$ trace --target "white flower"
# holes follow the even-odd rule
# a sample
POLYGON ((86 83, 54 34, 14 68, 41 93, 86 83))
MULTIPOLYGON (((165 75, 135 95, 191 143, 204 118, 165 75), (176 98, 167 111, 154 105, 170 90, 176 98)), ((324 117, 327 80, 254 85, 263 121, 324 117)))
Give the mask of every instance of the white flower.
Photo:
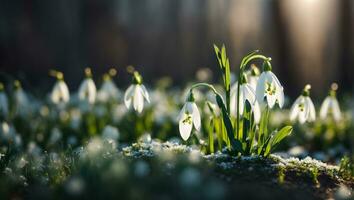
POLYGON ((117 99, 118 101, 119 93, 120 93, 114 82, 109 78, 110 79, 105 79, 101 87, 98 92, 97 97, 98 100, 102 102, 106 102, 110 100, 116 101, 117 99))
MULTIPOLYGON (((239 114, 243 116, 244 110, 246 103, 247 100, 251 106, 252 110, 254 114, 254 119, 256 123, 259 123, 261 117, 261 113, 259 104, 257 100, 256 99, 254 90, 251 85, 247 83, 244 83, 240 85, 240 94, 239 99, 240 97, 239 108, 239 114)), ((237 85, 238 83, 236 82, 231 89, 231 95, 230 102, 231 106, 230 107, 232 116, 236 117, 237 111, 237 85)))
POLYGON ((50 95, 50 97, 51 101, 55 104, 66 103, 69 101, 70 97, 69 89, 64 81, 65 80, 57 80, 57 81, 54 86, 50 95))
POLYGON ((336 121, 340 121, 341 119, 341 113, 340 109, 339 104, 336 98, 331 96, 327 96, 321 106, 320 111, 320 117, 321 119, 325 119, 329 113, 331 113, 336 121))
POLYGON ((194 124, 195 129, 198 131, 200 130, 201 124, 201 120, 200 113, 198 109, 196 103, 195 105, 194 101, 187 101, 183 107, 178 117, 179 125, 179 129, 182 139, 186 141, 189 137, 191 133, 194 124))
POLYGON ((144 105, 144 97, 149 104, 150 102, 150 100, 149 95, 144 85, 142 84, 134 84, 130 86, 129 86, 125 93, 124 97, 124 101, 127 108, 129 109, 132 104, 135 111, 138 111, 139 114, 140 113, 142 112, 144 105))
POLYGON ((23 115, 27 114, 30 110, 31 106, 30 108, 29 101, 27 95, 24 90, 20 87, 19 87, 15 90, 14 95, 14 96, 16 107, 16 113, 22 115, 23 115))
POLYGON ((310 97, 309 96, 309 92, 310 86, 308 85, 306 85, 302 95, 298 97, 292 106, 290 110, 290 120, 293 121, 297 119, 298 119, 301 124, 305 123, 307 120, 307 122, 311 122, 315 121, 316 117, 316 114, 314 105, 310 97))
POLYGON ((259 77, 256 89, 256 95, 258 102, 262 103, 264 99, 265 95, 266 97, 267 103, 269 107, 270 108, 274 108, 273 107, 277 102, 281 109, 284 103, 284 95, 283 88, 278 79, 273 72, 270 71, 271 67, 270 68, 270 63, 267 61, 266 67, 259 77))
POLYGON ((256 76, 250 75, 248 78, 250 86, 251 86, 254 91, 256 91, 257 84, 259 79, 259 76, 256 76))
POLYGON ((84 79, 84 80, 81 84, 79 88, 78 95, 78 96, 81 101, 85 101, 89 103, 90 104, 94 104, 96 99, 96 87, 94 81, 92 80, 93 79, 88 77, 84 79))
POLYGON ((0 84, 0 114, 4 116, 7 116, 9 110, 7 109, 9 109, 8 106, 9 106, 8 104, 8 100, 7 96, 4 91, 3 88, 2 89, 0 84))
POLYGON ((338 87, 336 83, 333 83, 331 87, 330 93, 329 96, 326 97, 321 106, 320 111, 320 117, 323 121, 329 114, 332 114, 335 121, 340 121, 341 119, 341 113, 338 101, 336 98, 336 91, 338 87))

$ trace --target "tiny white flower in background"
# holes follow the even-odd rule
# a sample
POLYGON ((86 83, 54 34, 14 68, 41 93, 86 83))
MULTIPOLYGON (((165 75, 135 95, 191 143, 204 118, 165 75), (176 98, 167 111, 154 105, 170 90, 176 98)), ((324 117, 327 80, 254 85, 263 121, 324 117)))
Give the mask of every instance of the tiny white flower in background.
POLYGON ((6 117, 9 111, 8 108, 9 110, 8 105, 9 107, 8 103, 8 99, 6 94, 4 90, 4 86, 1 82, 0 84, 0 115, 4 116, 5 117, 6 117))
POLYGON ((141 75, 137 72, 135 70, 133 80, 133 84, 130 86, 128 88, 125 93, 124 97, 124 101, 127 108, 129 109, 131 106, 131 104, 136 112, 141 113, 144 107, 144 100, 145 98, 147 102, 150 103, 150 100, 149 95, 145 87, 142 83, 142 79, 141 75))
POLYGON ((114 69, 109 70, 109 73, 103 75, 103 83, 99 90, 97 94, 97 97, 98 101, 105 102, 111 100, 115 101, 118 100, 120 93, 120 92, 115 83, 113 82, 112 77, 116 75, 116 70, 114 69))
MULTIPOLYGON (((239 107, 239 114, 243 116, 244 110, 244 108, 246 104, 246 101, 248 101, 254 114, 254 119, 256 123, 259 123, 261 117, 261 113, 259 104, 257 100, 256 99, 255 92, 251 85, 247 83, 247 79, 245 75, 243 75, 240 86, 240 91, 239 100, 240 98, 239 107)), ((237 98, 238 94, 237 93, 237 88, 238 82, 236 82, 232 87, 230 97, 231 95, 230 102, 231 115, 236 116, 237 112, 237 98)))
POLYGON ((86 68, 85 71, 86 78, 84 79, 80 85, 78 93, 79 100, 84 101, 85 101, 90 104, 94 104, 96 99, 96 93, 97 91, 96 86, 93 80, 92 79, 92 73, 90 68, 86 68))
POLYGON ((188 98, 186 103, 184 105, 178 117, 179 125, 179 129, 182 139, 186 141, 190 136, 193 126, 193 124, 195 128, 198 132, 199 131, 201 126, 201 120, 200 113, 196 104, 195 104, 193 95, 192 91, 191 91, 188 98))
POLYGON ((64 80, 63 74, 60 72, 56 72, 55 77, 56 75, 57 80, 54 86, 50 95, 51 102, 55 104, 66 104, 70 99, 70 95, 69 90, 64 80))
POLYGON ((338 85, 335 83, 334 82, 331 86, 331 89, 328 96, 326 97, 321 106, 320 111, 320 117, 322 120, 326 119, 329 114, 332 114, 335 121, 337 121, 337 122, 341 120, 341 113, 338 101, 336 97, 336 90, 338 89, 338 85))
POLYGON ((292 106, 290 110, 290 120, 293 121, 297 120, 302 124, 306 122, 311 122, 315 121, 316 117, 316 114, 314 105, 310 97, 309 96, 309 91, 311 87, 310 85, 306 85, 301 96, 298 97, 292 106))
POLYGON ((17 79, 15 82, 15 87, 14 98, 16 106, 16 113, 23 115, 27 114, 31 107, 30 107, 28 98, 26 92, 22 89, 21 84, 17 79))
POLYGON ((263 65, 264 69, 259 78, 258 81, 256 88, 256 96, 259 103, 261 103, 264 101, 264 97, 266 97, 267 105, 272 109, 277 102, 278 104, 281 109, 284 103, 284 95, 283 88, 278 79, 275 75, 271 70, 271 65, 269 61, 265 61, 263 65))

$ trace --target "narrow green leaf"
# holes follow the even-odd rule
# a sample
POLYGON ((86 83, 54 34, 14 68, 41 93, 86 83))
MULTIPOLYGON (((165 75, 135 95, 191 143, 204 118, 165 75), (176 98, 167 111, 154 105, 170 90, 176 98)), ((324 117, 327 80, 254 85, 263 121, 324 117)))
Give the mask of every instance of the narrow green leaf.
POLYGON ((222 70, 223 67, 222 65, 221 56, 220 49, 214 44, 214 49, 219 65, 219 66, 222 70))
POLYGON ((239 152, 243 152, 242 149, 242 143, 238 140, 234 138, 232 122, 231 121, 229 115, 227 111, 224 103, 221 96, 218 93, 216 96, 216 101, 222 112, 223 120, 226 130, 228 137, 233 149, 239 152))
POLYGON ((284 127, 279 131, 275 134, 272 144, 272 148, 273 147, 283 140, 286 137, 290 135, 293 129, 292 126, 286 126, 284 127))
POLYGON ((208 129, 209 137, 209 151, 210 153, 214 153, 214 122, 215 124, 213 116, 210 121, 208 129))
POLYGON ((226 90, 229 91, 230 89, 231 82, 230 78, 231 80, 230 75, 230 67, 229 60, 227 57, 226 61, 225 70, 225 82, 226 90))
POLYGON ((227 56, 226 55, 226 50, 225 45, 223 45, 221 51, 221 58, 222 64, 224 69, 226 65, 227 56))
POLYGON ((265 153, 265 156, 268 156, 271 152, 276 146, 278 144, 286 137, 290 135, 292 131, 292 126, 284 126, 280 131, 276 131, 271 134, 269 143, 267 145, 265 153))

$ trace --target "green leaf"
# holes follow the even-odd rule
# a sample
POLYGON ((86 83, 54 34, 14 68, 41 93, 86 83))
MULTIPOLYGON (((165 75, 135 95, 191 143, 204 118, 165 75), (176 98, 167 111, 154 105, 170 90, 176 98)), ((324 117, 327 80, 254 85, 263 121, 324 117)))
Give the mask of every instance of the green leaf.
POLYGON ((226 131, 231 144, 234 150, 238 151, 239 152, 243 152, 242 147, 242 143, 238 140, 234 138, 232 122, 231 123, 230 117, 227 111, 224 103, 222 97, 218 94, 216 94, 216 100, 218 105, 222 112, 223 121, 226 128, 226 131))
POLYGON ((263 113, 262 114, 260 123, 259 127, 258 138, 257 143, 258 141, 258 154, 262 154, 261 153, 263 146, 265 146, 264 141, 266 137, 267 139, 268 131, 268 123, 269 113, 269 109, 266 105, 266 107, 263 113))
POLYGON ((218 60, 219 66, 222 70, 223 67, 222 65, 221 56, 220 49, 214 44, 214 49, 216 56, 218 60))
POLYGON ((225 45, 223 45, 221 51, 221 55, 222 67, 225 68, 226 64, 227 57, 226 54, 226 50, 225 45))
POLYGON ((227 57, 225 68, 225 81, 226 91, 229 91, 230 89, 231 82, 230 78, 231 80, 230 75, 230 69, 229 60, 227 57))
POLYGON ((272 148, 273 147, 283 140, 286 137, 290 135, 293 129, 292 126, 286 126, 284 127, 279 131, 275 134, 272 144, 272 148))
POLYGON ((271 134, 270 139, 267 145, 266 150, 264 155, 267 156, 271 153, 271 152, 276 146, 278 144, 286 137, 290 135, 292 131, 292 126, 284 126, 280 131, 276 131, 271 134))
POLYGON ((215 122, 213 117, 212 117, 209 124, 208 130, 209 138, 208 137, 209 141, 209 151, 210 153, 214 153, 214 124, 215 122))

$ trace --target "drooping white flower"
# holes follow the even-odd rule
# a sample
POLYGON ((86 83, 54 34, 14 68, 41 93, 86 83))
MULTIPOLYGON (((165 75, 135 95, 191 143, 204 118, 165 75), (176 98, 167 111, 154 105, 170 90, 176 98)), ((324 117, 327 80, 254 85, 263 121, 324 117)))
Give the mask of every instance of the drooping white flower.
POLYGON ((27 114, 30 110, 31 106, 30 108, 28 97, 25 91, 22 89, 21 84, 19 81, 15 81, 15 88, 14 97, 16 113, 19 114, 23 115, 27 114))
POLYGON ((190 136, 193 126, 193 124, 195 128, 198 132, 199 131, 201 126, 201 120, 200 113, 197 106, 194 101, 194 98, 192 92, 191 92, 179 115, 178 117, 179 125, 179 129, 182 139, 186 141, 190 136))
POLYGON ((316 117, 316 113, 314 105, 310 97, 309 96, 310 85, 306 85, 301 96, 298 97, 292 106, 290 110, 290 120, 293 121, 297 120, 302 124, 306 122, 311 122, 315 121, 316 117))
MULTIPOLYGON (((254 119, 256 123, 259 123, 261 117, 261 113, 259 104, 257 100, 256 99, 255 92, 251 85, 247 83, 246 76, 244 75, 241 81, 242 82, 240 86, 240 93, 239 100, 240 98, 239 107, 239 115, 243 115, 244 111, 244 108, 246 104, 246 100, 251 106, 251 108, 254 114, 254 119)), ((232 86, 231 90, 230 107, 231 115, 235 117, 236 117, 237 113, 237 97, 238 99, 237 86, 238 82, 237 82, 232 86)))
POLYGON ((90 69, 86 67, 85 72, 86 78, 84 79, 80 85, 78 93, 79 100, 84 101, 85 101, 90 104, 94 104, 96 99, 96 93, 97 91, 96 86, 93 80, 92 79, 92 74, 90 69))
POLYGON ((281 109, 284 103, 284 95, 283 88, 278 79, 275 75, 271 70, 271 66, 269 61, 265 61, 264 64, 264 70, 259 77, 256 89, 256 95, 258 102, 262 103, 264 99, 265 96, 266 98, 267 104, 271 109, 277 102, 281 109))
POLYGON ((51 102, 58 105, 59 104, 64 104, 68 103, 70 99, 70 95, 68 87, 65 82, 63 78, 63 74, 61 72, 57 72, 56 76, 57 78, 57 80, 54 86, 50 95, 50 98, 51 102))
POLYGON ((333 83, 331 87, 331 89, 328 96, 326 97, 321 106, 320 111, 320 117, 322 120, 326 119, 329 114, 332 114, 334 120, 338 122, 339 121, 341 120, 341 112, 340 107, 338 101, 336 97, 336 91, 338 87, 339 86, 335 83, 333 83))
POLYGON ((106 102, 111 100, 115 101, 118 100, 119 94, 120 93, 118 89, 115 84, 109 76, 108 75, 104 77, 104 81, 102 85, 97 94, 97 97, 98 101, 102 102, 106 102))
POLYGON ((145 98, 147 102, 150 103, 150 100, 149 95, 145 87, 142 83, 142 78, 138 72, 134 72, 133 84, 130 86, 128 88, 125 93, 124 97, 124 101, 127 108, 129 109, 131 106, 131 104, 136 112, 141 113, 144 107, 144 100, 145 98))
POLYGON ((5 117, 7 116, 9 111, 8 108, 9 110, 8 100, 7 96, 4 90, 4 86, 1 82, 0 85, 0 115, 4 116, 5 117))

